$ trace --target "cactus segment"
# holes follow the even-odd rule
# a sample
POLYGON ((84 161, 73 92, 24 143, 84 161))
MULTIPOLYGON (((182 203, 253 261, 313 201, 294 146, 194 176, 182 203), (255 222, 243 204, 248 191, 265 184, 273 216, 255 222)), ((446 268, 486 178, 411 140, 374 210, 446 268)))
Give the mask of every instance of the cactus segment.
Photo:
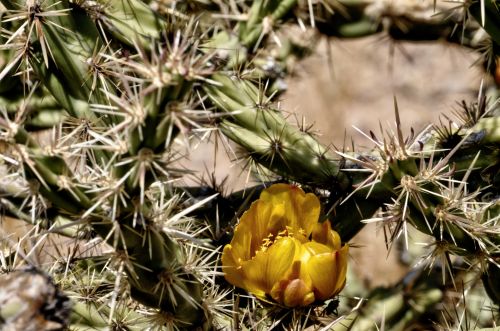
POLYGON ((329 151, 308 134, 290 125, 279 112, 263 105, 257 88, 247 81, 232 80, 228 77, 216 76, 212 78, 223 86, 212 85, 207 88, 207 92, 214 103, 231 116, 231 121, 223 120, 220 125, 221 130, 229 137, 246 148, 251 158, 279 174, 290 176, 291 179, 306 183, 314 183, 319 186, 328 187, 338 186, 345 190, 349 185, 349 180, 346 175, 339 171, 339 162, 330 155, 329 151))

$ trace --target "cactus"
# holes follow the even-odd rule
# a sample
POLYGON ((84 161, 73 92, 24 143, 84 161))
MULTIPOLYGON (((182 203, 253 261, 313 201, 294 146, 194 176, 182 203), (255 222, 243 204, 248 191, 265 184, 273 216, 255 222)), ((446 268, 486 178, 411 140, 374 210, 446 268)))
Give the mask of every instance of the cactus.
MULTIPOLYGON (((347 320, 361 329, 368 328, 372 310, 388 302, 387 324, 396 330, 406 327, 457 287, 456 279, 474 274, 473 285, 481 278, 492 303, 498 305, 499 213, 500 126, 497 101, 486 98, 482 89, 477 103, 463 107, 456 121, 448 120, 405 139, 400 127, 402 116, 395 101, 396 133, 367 134, 374 150, 336 150, 322 146, 308 129, 292 126, 272 99, 283 91, 282 79, 293 71, 293 61, 308 55, 315 39, 324 34, 348 38, 378 33, 385 29, 393 39, 430 40, 442 38, 478 49, 477 35, 481 25, 489 35, 484 61, 489 72, 495 73, 499 51, 499 12, 495 0, 467 1, 459 8, 442 7, 440 2, 424 10, 447 10, 447 15, 428 18, 403 7, 401 11, 363 1, 303 1, 291 0, 227 1, 75 1, 1 0, 0 73, 0 219, 26 223, 31 227, 17 240, 10 232, 0 237, 0 282, 6 290, 18 286, 16 275, 36 279, 49 294, 41 296, 37 306, 59 310, 53 314, 31 315, 29 309, 14 313, 17 302, 0 311, 0 325, 7 327, 34 318, 46 328, 93 329, 269 329, 281 323, 290 328, 325 327, 340 330, 347 320), (220 258, 224 244, 245 245, 231 240, 238 218, 275 181, 292 183, 319 196, 321 208, 319 229, 312 232, 283 225, 279 232, 260 233, 258 249, 265 250, 280 240, 297 241, 300 253, 273 283, 275 298, 302 297, 309 280, 300 265, 316 258, 335 260, 342 243, 347 243, 368 222, 379 222, 389 231, 388 245, 403 237, 408 247, 407 232, 410 225, 434 240, 424 261, 433 274, 430 280, 419 274, 413 285, 354 295, 370 298, 349 311, 333 297, 345 286, 339 284, 320 300, 303 300, 298 304, 272 299, 265 290, 254 297, 224 281, 220 258), (186 187, 182 179, 191 174, 175 162, 198 141, 208 139, 214 130, 235 143, 244 151, 240 155, 262 183, 250 190, 226 194, 224 188, 202 182, 196 187, 186 187), (296 25, 318 27, 310 41, 300 40, 284 31, 296 25), (462 36, 450 35, 453 25, 463 22, 462 36), (390 25, 379 21, 390 17, 390 25), (476 19, 467 21, 467 12, 476 19)), ((278 204, 271 207, 270 223, 284 217, 278 204)), ((328 281, 322 278, 314 284, 329 289, 328 281)), ((0 288, 0 298, 9 298, 9 293, 0 288)), ((244 273, 254 280, 252 268, 244 273)))

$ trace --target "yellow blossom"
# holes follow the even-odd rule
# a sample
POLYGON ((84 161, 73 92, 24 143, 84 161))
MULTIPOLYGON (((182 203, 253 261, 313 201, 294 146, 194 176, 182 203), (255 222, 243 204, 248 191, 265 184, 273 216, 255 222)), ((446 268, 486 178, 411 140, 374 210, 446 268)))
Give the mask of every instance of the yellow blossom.
POLYGON ((227 281, 236 286, 245 289, 261 299, 271 299, 288 307, 306 306, 316 301, 322 301, 333 297, 340 292, 345 285, 348 253, 348 245, 341 246, 341 240, 337 232, 333 231, 329 220, 319 224, 320 206, 319 199, 312 193, 305 194, 299 187, 286 184, 275 184, 262 192, 260 196, 242 216, 235 230, 231 243, 225 246, 222 255, 222 263, 227 281))

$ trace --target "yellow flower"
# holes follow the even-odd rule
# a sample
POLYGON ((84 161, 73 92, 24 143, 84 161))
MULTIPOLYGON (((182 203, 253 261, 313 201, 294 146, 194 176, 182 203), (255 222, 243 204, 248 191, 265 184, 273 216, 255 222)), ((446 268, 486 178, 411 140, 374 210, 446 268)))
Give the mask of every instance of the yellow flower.
POLYGON ((348 245, 341 246, 341 240, 337 232, 333 231, 329 221, 318 223, 320 208, 319 199, 312 193, 305 194, 300 188, 286 184, 275 184, 262 192, 260 196, 242 216, 235 230, 231 243, 225 246, 222 255, 222 263, 227 281, 236 286, 245 289, 261 299, 272 298, 277 302, 289 307, 305 306, 317 301, 321 301, 331 298, 340 292, 345 285, 348 253, 348 245))

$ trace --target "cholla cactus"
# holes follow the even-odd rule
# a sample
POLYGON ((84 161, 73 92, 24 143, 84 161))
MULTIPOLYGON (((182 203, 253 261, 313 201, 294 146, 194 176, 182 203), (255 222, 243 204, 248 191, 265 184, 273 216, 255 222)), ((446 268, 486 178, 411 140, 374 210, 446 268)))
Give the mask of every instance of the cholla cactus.
MULTIPOLYGON (((499 266, 498 195, 499 140, 497 104, 480 97, 478 104, 464 109, 459 122, 441 125, 405 139, 400 129, 399 113, 396 106, 397 133, 380 138, 370 133, 374 151, 333 151, 321 145, 311 134, 288 123, 271 100, 280 90, 280 81, 291 69, 291 59, 308 55, 308 43, 279 35, 286 25, 308 21, 325 34, 348 36, 379 32, 378 18, 406 16, 409 21, 441 31, 464 18, 461 10, 442 20, 409 15, 362 1, 191 1, 179 4, 175 1, 50 1, 27 0, 20 3, 2 0, 1 16, 0 91, 2 100, 0 124, 1 178, 0 197, 1 215, 33 225, 19 242, 8 233, 2 239, 0 282, 7 290, 16 285, 15 274, 28 264, 51 292, 37 307, 63 301, 54 324, 47 323, 43 328, 98 329, 155 329, 270 328, 282 323, 295 329, 320 326, 338 328, 387 298, 372 292, 369 306, 357 306, 351 314, 337 318, 335 297, 345 285, 347 243, 369 221, 380 221, 390 230, 390 244, 411 225, 435 239, 429 265, 442 261, 444 283, 451 284, 445 272, 455 275, 451 254, 463 258, 497 305, 500 290, 495 280, 499 266), (195 140, 207 138, 216 130, 239 145, 264 182, 277 180, 291 182, 319 195, 320 199, 287 184, 256 188, 254 194, 238 192, 225 197, 204 187, 184 188, 181 180, 186 171, 175 163, 195 140), (266 267, 282 253, 290 255, 291 246, 294 253, 275 269, 266 267), (222 277, 223 272, 229 282, 249 291, 259 299, 231 287, 222 277), (350 23, 366 29, 350 35, 350 23), (68 316, 67 296, 72 302, 72 316, 68 316), (238 226, 235 221, 248 208, 238 226), (261 228, 248 225, 253 219, 261 228), (262 196, 250 206, 260 190, 262 196)), ((491 36, 488 58, 498 56, 498 11, 493 0, 463 3, 491 36)), ((414 308, 405 320, 391 320, 392 325, 406 325, 442 298, 443 291, 434 283, 419 276, 414 308)), ((31 318, 9 309, 0 309, 0 323, 14 323, 31 318)), ((479 25, 467 22, 464 36, 475 35, 479 25)), ((404 302, 396 287, 391 297, 404 302)), ((410 306, 403 302, 394 311, 398 312, 410 306)), ((432 40, 437 34, 425 34, 432 40)))

